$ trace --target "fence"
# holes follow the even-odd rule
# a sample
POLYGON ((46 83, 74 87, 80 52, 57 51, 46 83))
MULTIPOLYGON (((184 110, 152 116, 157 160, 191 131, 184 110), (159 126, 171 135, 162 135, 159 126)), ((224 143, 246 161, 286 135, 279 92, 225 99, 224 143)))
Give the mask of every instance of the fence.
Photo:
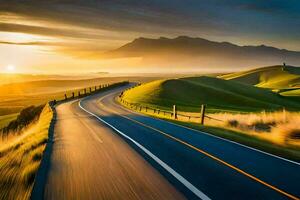
POLYGON ((205 121, 205 118, 218 121, 223 122, 223 120, 217 119, 209 116, 205 114, 206 110, 206 105, 204 104, 201 105, 201 112, 199 113, 194 113, 194 115, 182 114, 184 113, 179 112, 176 105, 173 105, 172 111, 160 109, 136 103, 132 103, 127 101, 123 99, 123 92, 119 97, 119 102, 120 102, 127 107, 131 109, 135 110, 139 112, 144 112, 148 114, 157 115, 166 118, 170 118, 174 120, 185 121, 194 121, 204 125, 205 121))
POLYGON ((57 104, 58 103, 64 102, 69 100, 83 97, 103 91, 114 88, 120 86, 126 85, 130 82, 127 81, 123 81, 125 82, 121 82, 110 84, 101 84, 101 85, 84 88, 72 91, 69 91, 65 93, 62 99, 54 99, 54 100, 49 102, 50 105, 52 106, 57 104))

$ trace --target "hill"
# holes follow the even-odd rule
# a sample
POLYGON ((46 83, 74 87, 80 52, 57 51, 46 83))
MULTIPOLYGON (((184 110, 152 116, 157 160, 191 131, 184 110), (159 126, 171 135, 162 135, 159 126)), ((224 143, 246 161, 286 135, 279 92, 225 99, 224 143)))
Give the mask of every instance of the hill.
POLYGON ((208 104, 208 111, 212 112, 219 111, 243 112, 281 109, 285 107, 292 110, 296 109, 300 110, 300 104, 279 95, 271 91, 238 82, 211 77, 202 76, 200 77, 196 77, 176 79, 154 81, 129 90, 124 95, 124 99, 130 102, 153 106, 163 109, 171 110, 173 104, 177 105, 179 111, 199 112, 201 104, 208 104))
POLYGON ((154 65, 152 64, 167 66, 172 66, 173 68, 186 66, 185 68, 193 67, 198 69, 204 67, 217 68, 232 68, 232 66, 239 67, 245 67, 261 65, 271 65, 277 63, 287 62, 295 65, 300 64, 300 52, 290 51, 284 49, 280 49, 263 45, 257 46, 240 46, 227 42, 215 42, 200 38, 193 38, 185 36, 181 36, 171 39, 162 37, 158 39, 140 38, 136 39, 129 43, 121 47, 103 54, 102 57, 107 58, 139 57, 142 57, 145 65, 154 65))
POLYGON ((279 66, 274 66, 259 68, 247 71, 233 73, 220 76, 218 77, 227 80, 231 80, 243 83, 254 85, 258 87, 267 88, 276 91, 282 95, 289 96, 299 96, 300 82, 300 67, 286 66, 277 65, 279 66))
POLYGON ((31 105, 37 105, 44 104, 49 101, 55 99, 63 99, 66 92, 70 96, 71 92, 84 88, 97 86, 103 84, 107 84, 129 80, 135 82, 145 82, 155 80, 159 78, 155 77, 138 77, 133 76, 131 77, 107 77, 88 79, 71 80, 67 79, 57 80, 43 80, 22 82, 0 85, 0 115, 6 115, 14 113, 18 113, 22 109, 31 105))

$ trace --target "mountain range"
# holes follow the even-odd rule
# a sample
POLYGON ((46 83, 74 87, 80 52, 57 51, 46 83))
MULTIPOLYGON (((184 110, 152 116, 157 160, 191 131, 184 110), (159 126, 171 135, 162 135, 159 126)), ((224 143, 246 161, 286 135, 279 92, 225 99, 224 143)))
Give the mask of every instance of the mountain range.
POLYGON ((157 39, 143 38, 144 37, 138 38, 116 49, 103 53, 101 58, 120 58, 137 57, 142 58, 142 64, 146 66, 150 65, 177 68, 183 67, 187 69, 212 68, 210 69, 221 68, 226 69, 231 68, 248 67, 272 65, 281 64, 285 62, 291 65, 300 65, 300 52, 283 49, 279 49, 274 47, 262 45, 258 46, 241 46, 226 42, 217 42, 208 40, 201 38, 194 38, 186 36, 180 36, 175 38, 169 38, 161 37, 157 39))

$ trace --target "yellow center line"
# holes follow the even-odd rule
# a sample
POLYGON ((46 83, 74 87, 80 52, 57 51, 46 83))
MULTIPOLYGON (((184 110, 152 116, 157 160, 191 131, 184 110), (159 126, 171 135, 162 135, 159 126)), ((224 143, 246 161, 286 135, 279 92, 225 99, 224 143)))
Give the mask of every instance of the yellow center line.
POLYGON ((264 181, 234 166, 211 154, 192 145, 186 142, 168 134, 160 130, 150 126, 126 116, 124 116, 113 110, 103 105, 102 101, 105 97, 109 96, 111 94, 107 95, 106 95, 99 99, 99 101, 103 106, 102 109, 104 109, 113 113, 119 116, 129 120, 138 124, 145 127, 155 131, 161 134, 190 148, 196 150, 196 151, 205 155, 213 159, 214 160, 219 162, 226 166, 231 168, 240 173, 264 185, 278 192, 291 199, 298 200, 300 200, 300 198, 299 198, 272 185, 267 183, 264 181))

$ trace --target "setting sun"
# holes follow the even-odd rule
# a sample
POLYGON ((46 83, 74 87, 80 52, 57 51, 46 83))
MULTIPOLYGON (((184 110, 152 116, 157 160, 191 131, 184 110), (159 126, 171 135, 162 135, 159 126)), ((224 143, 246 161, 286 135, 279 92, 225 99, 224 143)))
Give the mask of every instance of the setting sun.
POLYGON ((15 72, 16 68, 14 65, 10 65, 6 66, 5 70, 6 68, 6 72, 11 73, 15 72))

